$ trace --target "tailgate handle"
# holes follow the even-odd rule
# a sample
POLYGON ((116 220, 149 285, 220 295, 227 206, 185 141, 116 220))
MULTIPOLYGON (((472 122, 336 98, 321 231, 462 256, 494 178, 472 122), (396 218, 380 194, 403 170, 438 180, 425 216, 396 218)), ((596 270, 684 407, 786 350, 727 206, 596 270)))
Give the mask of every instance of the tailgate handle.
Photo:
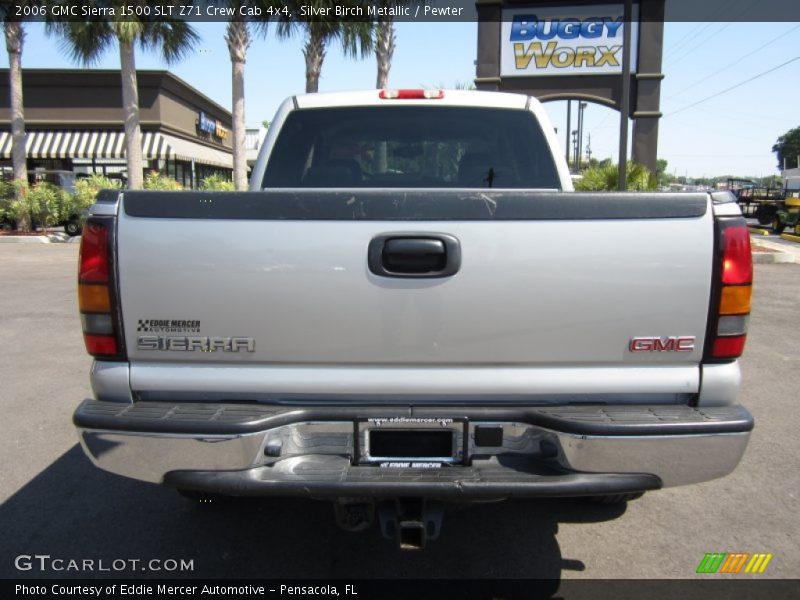
POLYGON ((377 236, 370 243, 368 251, 368 265, 371 272, 384 277, 427 278, 446 277, 455 274, 459 269, 461 260, 460 245, 456 238, 448 234, 431 233, 419 234, 396 233, 377 236))

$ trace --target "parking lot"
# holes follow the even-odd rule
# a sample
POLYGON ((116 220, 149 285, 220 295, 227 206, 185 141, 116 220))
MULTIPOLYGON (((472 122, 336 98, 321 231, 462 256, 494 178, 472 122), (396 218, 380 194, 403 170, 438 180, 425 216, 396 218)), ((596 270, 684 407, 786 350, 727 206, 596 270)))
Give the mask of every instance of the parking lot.
POLYGON ((193 559, 194 571, 170 576, 237 577, 308 577, 695 578, 695 570, 706 552, 767 552, 775 555, 762 577, 800 577, 800 352, 800 332, 797 327, 800 265, 757 265, 749 341, 742 365, 744 382, 741 400, 755 415, 756 427, 743 462, 731 476, 704 484, 655 492, 625 506, 608 507, 577 500, 516 501, 459 508, 446 514, 441 538, 422 553, 401 553, 374 528, 365 533, 347 533, 336 528, 330 504, 296 499, 245 500, 219 504, 193 504, 170 490, 109 475, 94 468, 78 447, 70 416, 78 402, 90 394, 88 375, 90 360, 83 349, 75 295, 77 244, 0 244, 0 404, 3 410, 0 525, 3 540, 0 576, 85 576, 81 573, 19 572, 13 562, 19 554, 46 554, 61 558, 193 559))

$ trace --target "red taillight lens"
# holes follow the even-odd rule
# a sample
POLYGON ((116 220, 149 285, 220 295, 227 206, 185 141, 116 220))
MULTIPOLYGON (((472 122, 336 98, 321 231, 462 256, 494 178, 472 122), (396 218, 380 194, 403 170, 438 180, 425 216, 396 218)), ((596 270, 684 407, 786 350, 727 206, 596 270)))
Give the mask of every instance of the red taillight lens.
POLYGON ((751 284, 753 272, 749 229, 745 225, 739 226, 726 227, 722 232, 723 257, 722 272, 722 285, 732 285, 751 284))
POLYGON ((89 220, 84 227, 81 240, 79 276, 79 283, 108 283, 109 279, 108 241, 109 231, 106 223, 89 220))
POLYGON ((741 355, 745 346, 747 325, 751 298, 753 270, 749 230, 743 218, 721 219, 717 223, 718 229, 720 254, 718 272, 718 298, 710 316, 711 321, 709 331, 709 357, 713 359, 734 359, 741 355))
POLYGON ((438 90, 412 89, 404 89, 392 90, 384 89, 379 92, 379 98, 382 99, 440 99, 444 98, 444 91, 440 89, 438 90))
POLYGON ((117 347, 116 338, 112 335, 98 335, 84 334, 84 339, 87 352, 93 356, 98 356, 117 355, 117 347))
POLYGON ((713 356, 716 358, 738 358, 743 352, 746 340, 746 335, 740 335, 742 336, 723 337, 719 337, 714 341, 713 352, 713 356))
POLYGON ((114 217, 90 217, 84 227, 81 241, 78 282, 79 305, 85 345, 88 353, 96 358, 103 359, 124 359, 124 346, 119 325, 119 316, 115 292, 115 278, 112 255, 114 228, 114 217))

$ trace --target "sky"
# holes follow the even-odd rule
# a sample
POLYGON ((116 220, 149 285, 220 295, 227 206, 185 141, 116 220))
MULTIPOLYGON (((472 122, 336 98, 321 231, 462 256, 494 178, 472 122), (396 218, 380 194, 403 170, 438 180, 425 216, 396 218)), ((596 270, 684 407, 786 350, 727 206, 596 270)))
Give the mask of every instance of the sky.
MULTIPOLYGON (((764 73, 800 55, 800 23, 665 23, 665 36, 660 128, 658 157, 668 160, 668 171, 678 176, 703 177, 727 175, 767 176, 778 173, 777 161, 771 148, 780 134, 800 125, 800 59, 765 74, 764 73)), ((477 23, 423 23, 396 23, 397 44, 389 80, 391 87, 451 87, 474 80, 477 39, 477 23)), ((305 90, 302 39, 277 40, 272 30, 266 37, 253 40, 246 67, 246 121, 251 126, 271 119, 282 99, 305 90)), ((202 39, 194 52, 177 64, 167 65, 155 54, 139 51, 136 58, 138 69, 168 69, 224 107, 231 108, 230 58, 223 38, 225 23, 194 23, 202 39)), ((376 74, 375 57, 358 60, 347 59, 335 45, 327 51, 320 82, 320 92, 375 88, 376 74)), ((590 138, 592 157, 618 159, 619 113, 596 104, 589 104, 584 114, 584 147, 590 138)), ((47 36, 41 24, 29 23, 22 61, 23 68, 83 68, 71 60, 57 39, 47 36)), ((566 102, 545 103, 554 125, 561 132, 566 131, 566 102)), ((112 48, 93 68, 119 68, 119 54, 112 48)), ((8 56, 0 53, 0 65, 8 67, 8 56)))

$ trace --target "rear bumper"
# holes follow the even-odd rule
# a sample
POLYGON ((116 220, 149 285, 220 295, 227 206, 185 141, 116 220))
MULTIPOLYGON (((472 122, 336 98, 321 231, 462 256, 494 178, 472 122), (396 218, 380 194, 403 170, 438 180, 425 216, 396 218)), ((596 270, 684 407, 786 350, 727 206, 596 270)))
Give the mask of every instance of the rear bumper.
POLYGON ((709 480, 729 474, 737 465, 747 445, 754 420, 742 406, 700 408, 673 406, 463 407, 266 406, 253 404, 202 404, 143 402, 124 404, 87 400, 75 411, 74 420, 83 449, 97 467, 128 477, 186 488, 240 495, 325 496, 423 496, 460 499, 517 496, 574 496, 634 492, 709 480), (364 465, 366 419, 398 418, 422 420, 458 420, 460 429, 454 438, 461 464, 429 468, 429 464, 364 465), (492 446, 476 445, 475 430, 480 427, 502 428, 502 442, 492 446))

